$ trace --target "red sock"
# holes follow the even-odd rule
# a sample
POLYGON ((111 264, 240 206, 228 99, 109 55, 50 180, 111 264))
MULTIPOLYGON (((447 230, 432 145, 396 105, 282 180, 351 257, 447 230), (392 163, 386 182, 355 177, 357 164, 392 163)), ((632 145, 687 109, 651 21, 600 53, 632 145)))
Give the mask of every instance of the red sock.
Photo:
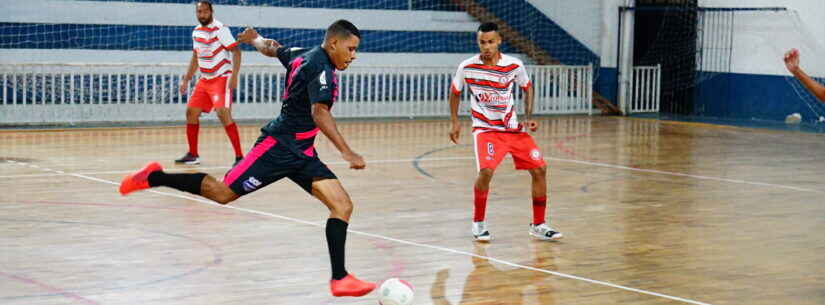
POLYGON ((474 187, 474 212, 473 221, 476 222, 482 221, 485 219, 485 215, 487 199, 489 190, 482 191, 474 187))
POLYGON ((532 204, 533 210, 533 224, 538 225, 544 223, 545 221, 546 201, 547 197, 535 197, 532 204))
POLYGON ((229 138, 235 152, 235 157, 239 157, 243 156, 241 149, 240 144, 239 134, 237 125, 233 122, 234 123, 224 126, 225 130, 229 138))
POLYGON ((186 131, 189 148, 189 153, 194 156, 198 157, 198 142, 199 124, 186 124, 186 131))

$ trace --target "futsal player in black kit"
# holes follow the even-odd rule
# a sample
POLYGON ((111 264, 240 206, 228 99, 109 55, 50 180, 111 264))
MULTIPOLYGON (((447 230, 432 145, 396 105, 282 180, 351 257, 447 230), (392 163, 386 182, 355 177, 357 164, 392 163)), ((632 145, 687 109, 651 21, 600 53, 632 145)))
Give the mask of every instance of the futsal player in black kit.
POLYGON ((236 38, 239 42, 253 45, 263 55, 277 58, 287 69, 281 114, 262 128, 260 136, 254 146, 244 159, 227 172, 222 182, 205 173, 165 173, 159 163, 151 162, 142 169, 123 178, 119 192, 124 195, 139 190, 162 186, 166 186, 205 197, 221 204, 225 204, 283 178, 288 178, 326 205, 331 210, 326 225, 326 235, 332 268, 331 293, 335 296, 362 296, 375 289, 375 284, 359 280, 345 269, 345 245, 348 223, 353 207, 348 194, 337 178, 319 158, 314 147, 314 139, 320 131, 335 145, 352 169, 365 169, 364 159, 349 147, 337 128, 331 111, 340 90, 335 70, 345 70, 354 59, 360 40, 360 32, 353 24, 345 20, 338 20, 328 27, 322 46, 306 49, 284 47, 274 40, 261 37, 254 29, 248 28, 236 38))

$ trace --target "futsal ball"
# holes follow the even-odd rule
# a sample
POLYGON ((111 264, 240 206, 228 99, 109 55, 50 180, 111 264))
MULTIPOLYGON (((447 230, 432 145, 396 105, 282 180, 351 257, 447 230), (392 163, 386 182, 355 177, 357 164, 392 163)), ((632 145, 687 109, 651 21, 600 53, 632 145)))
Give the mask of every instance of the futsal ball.
POLYGON ((801 122, 802 118, 802 116, 798 113, 795 113, 788 115, 785 120, 785 123, 788 124, 798 124, 801 122))
POLYGON ((382 283, 379 289, 379 305, 411 305, 414 297, 414 290, 412 285, 406 281, 395 278, 390 278, 382 283))

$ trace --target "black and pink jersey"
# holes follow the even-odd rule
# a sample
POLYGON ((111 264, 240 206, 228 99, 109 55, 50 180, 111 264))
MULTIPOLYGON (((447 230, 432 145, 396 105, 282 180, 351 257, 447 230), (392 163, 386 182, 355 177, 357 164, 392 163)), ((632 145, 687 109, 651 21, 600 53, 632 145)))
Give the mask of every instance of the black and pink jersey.
POLYGON ((334 67, 325 51, 320 47, 309 49, 280 47, 277 51, 277 57, 286 68, 285 89, 282 98, 283 103, 279 117, 271 121, 262 128, 262 132, 277 138, 281 142, 289 145, 299 153, 311 157, 315 157, 314 140, 319 130, 312 117, 312 105, 316 103, 324 103, 332 107, 338 95, 338 82, 334 67))

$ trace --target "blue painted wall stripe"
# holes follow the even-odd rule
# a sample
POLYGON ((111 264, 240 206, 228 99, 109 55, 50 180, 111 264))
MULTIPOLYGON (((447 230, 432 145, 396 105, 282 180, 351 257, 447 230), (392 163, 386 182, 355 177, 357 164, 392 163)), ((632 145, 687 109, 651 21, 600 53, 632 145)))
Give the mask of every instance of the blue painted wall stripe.
MULTIPOLYGON (((379 1, 363 0, 212 0, 213 4, 218 5, 264 6, 273 7, 320 8, 345 9, 375 9, 398 10, 409 10, 411 5, 413 10, 463 11, 459 7, 446 0, 383 0, 379 1)), ((195 0, 94 0, 92 1, 113 2, 163 3, 190 4, 195 0)))
MULTIPOLYGON (((102 25, 74 24, 0 23, 0 48, 11 49, 89 49, 112 50, 191 50, 192 45, 190 38, 193 26, 102 25)), ((362 34, 362 41, 358 51, 365 52, 396 53, 402 52, 417 53, 473 53, 478 51, 473 32, 398 31, 380 31, 364 30, 362 34)), ((258 31, 264 36, 276 39, 286 46, 311 47, 322 42, 325 30, 316 29, 301 29, 259 28, 258 31)), ((501 49, 507 53, 514 53, 514 49, 505 43, 501 49)), ((239 27, 231 27, 234 35, 243 29, 239 27)), ((413 61, 425 64, 427 58, 420 58, 413 61)), ((246 45, 246 50, 253 50, 246 45)))
POLYGON ((797 81, 785 76, 730 73, 723 73, 700 84, 696 91, 694 114, 702 117, 752 120, 783 121, 788 114, 799 113, 803 116, 803 121, 811 123, 818 119, 819 115, 825 114, 825 105, 815 102, 813 98, 809 97, 811 104, 803 100, 796 92, 790 83, 797 81))

